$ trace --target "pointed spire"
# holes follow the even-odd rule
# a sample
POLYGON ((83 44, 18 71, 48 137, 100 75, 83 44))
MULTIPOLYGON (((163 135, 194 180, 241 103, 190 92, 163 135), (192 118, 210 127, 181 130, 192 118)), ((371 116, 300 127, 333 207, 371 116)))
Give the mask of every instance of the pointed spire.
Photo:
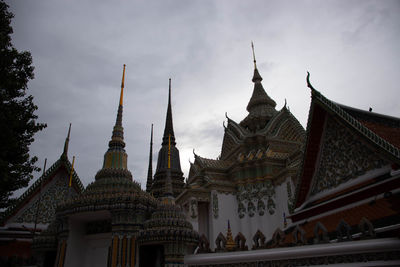
POLYGON ((169 137, 170 134, 171 136, 171 142, 174 146, 176 144, 175 141, 175 139, 173 127, 172 110, 171 103, 171 77, 169 80, 169 88, 168 105, 166 117, 165 127, 164 132, 162 145, 167 145, 169 137))
POLYGON ((246 109, 249 113, 247 117, 239 124, 253 132, 254 132, 265 127, 266 123, 272 118, 277 111, 275 110, 276 102, 270 98, 264 89, 262 83, 262 78, 257 68, 253 42, 251 42, 254 66, 254 72, 252 80, 254 84, 254 87, 252 95, 246 109))
POLYGON ((63 156, 67 157, 68 155, 68 151, 70 136, 71 126, 71 122, 69 125, 69 128, 67 136, 65 141, 64 148, 62 155, 63 156))
POLYGON ((124 138, 124 134, 122 124, 123 102, 123 94, 125 74, 125 63, 123 66, 123 73, 122 78, 120 98, 115 125, 113 129, 111 140, 109 142, 109 150, 105 153, 104 158, 103 168, 108 168, 127 169, 127 155, 124 149, 125 145, 124 138))
POLYGON ((123 102, 123 93, 124 85, 125 73, 125 69, 126 65, 124 63, 123 68, 123 72, 121 86, 120 99, 118 108, 116 121, 115 125, 113 129, 112 138, 110 142, 109 143, 109 147, 125 147, 124 138, 124 136, 122 124, 123 102))
POLYGON ((254 49, 254 45, 252 41, 251 44, 253 56, 254 68, 254 72, 252 80, 254 83, 259 82, 263 81, 262 80, 262 78, 258 71, 256 63, 255 53, 254 49))
POLYGON ((253 53, 254 71, 253 77, 252 80, 254 83, 254 88, 252 96, 248 104, 247 109, 250 112, 252 112, 252 109, 257 106, 263 105, 264 106, 270 106, 267 108, 271 108, 274 109, 276 105, 275 101, 270 98, 265 91, 261 83, 262 79, 261 75, 259 73, 257 68, 254 50, 254 46, 253 41, 251 44, 253 53))
POLYGON ((152 169, 152 162, 153 138, 153 123, 151 126, 151 131, 150 148, 149 158, 148 173, 146 187, 146 192, 150 192, 151 191, 152 183, 152 176, 153 178, 152 169))

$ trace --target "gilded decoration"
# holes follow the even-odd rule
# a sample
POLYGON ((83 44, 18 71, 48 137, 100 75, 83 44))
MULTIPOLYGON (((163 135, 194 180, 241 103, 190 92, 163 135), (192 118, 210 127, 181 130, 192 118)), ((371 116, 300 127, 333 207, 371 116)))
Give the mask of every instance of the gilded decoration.
POLYGON ((250 217, 254 216, 256 211, 262 217, 265 213, 266 208, 270 214, 274 214, 275 210, 275 203, 273 199, 275 195, 275 190, 271 180, 266 180, 264 181, 260 181, 256 183, 248 184, 242 184, 238 185, 238 192, 236 195, 238 203, 238 210, 239 218, 244 218, 246 212, 250 217))
POLYGON ((344 127, 340 126, 335 120, 329 119, 327 122, 324 137, 324 143, 322 149, 322 154, 320 164, 311 194, 314 195, 325 190, 337 187, 338 185, 360 176, 371 170, 383 167, 386 163, 385 161, 377 157, 375 153, 344 127))

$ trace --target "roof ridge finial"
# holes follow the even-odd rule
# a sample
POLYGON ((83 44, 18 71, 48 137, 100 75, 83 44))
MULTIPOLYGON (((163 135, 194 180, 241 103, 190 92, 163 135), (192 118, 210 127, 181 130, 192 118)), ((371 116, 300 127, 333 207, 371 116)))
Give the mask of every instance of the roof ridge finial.
POLYGON ((123 92, 124 86, 125 74, 125 70, 126 64, 123 64, 123 73, 121 85, 120 101, 119 104, 120 105, 122 106, 123 104, 123 92))
POLYGON ((254 69, 257 69, 256 61, 255 54, 254 45, 252 40, 251 43, 252 51, 253 55, 254 69))
POLYGON ((65 141, 63 153, 62 155, 65 155, 67 158, 69 144, 70 136, 71 126, 71 122, 69 125, 68 133, 65 141))
POLYGON ((153 174, 152 169, 152 160, 153 142, 153 124, 151 124, 151 131, 150 148, 149 160, 148 173, 146 188, 146 191, 149 192, 151 191, 152 183, 152 178, 153 174))

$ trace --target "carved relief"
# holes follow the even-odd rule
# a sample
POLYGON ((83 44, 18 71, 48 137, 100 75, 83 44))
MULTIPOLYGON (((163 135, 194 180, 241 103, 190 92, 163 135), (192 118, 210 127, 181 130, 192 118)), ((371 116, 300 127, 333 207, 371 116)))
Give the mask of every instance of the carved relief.
POLYGON ((275 207, 276 209, 275 202, 271 199, 273 198, 269 198, 268 200, 268 204, 267 204, 268 206, 268 210, 271 215, 273 215, 275 212, 275 207))
POLYGON ((227 240, 226 239, 224 235, 220 232, 215 241, 216 247, 215 252, 220 252, 225 250, 227 240))
POLYGON ((246 239, 244 235, 240 232, 236 235, 236 236, 234 240, 236 245, 236 250, 245 251, 249 250, 248 249, 248 246, 246 244, 246 239))
POLYGON ((246 209, 243 203, 241 202, 239 202, 238 205, 238 210, 239 218, 242 219, 245 215, 246 209))
POLYGON ((279 247, 280 246, 284 243, 285 237, 285 233, 279 228, 277 228, 274 233, 272 237, 273 242, 273 246, 275 247, 279 247))
POLYGON ((322 155, 316 177, 311 194, 313 195, 319 192, 336 187, 340 184, 346 182, 359 176, 370 170, 380 168, 386 164, 385 161, 377 157, 375 153, 364 144, 347 129, 340 125, 332 119, 328 119, 323 140, 322 155))
POLYGON ((238 185, 238 192, 236 196, 238 201, 238 210, 239 218, 244 218, 246 211, 250 217, 253 217, 256 211, 256 207, 254 203, 257 203, 257 211, 260 216, 263 216, 267 207, 269 214, 274 214, 275 210, 275 204, 273 198, 275 195, 275 190, 271 181, 267 179, 266 181, 258 182, 254 184, 244 184, 238 185), (247 205, 247 211, 245 206, 247 205))
POLYGON ((352 240, 351 231, 351 229, 349 225, 342 219, 339 223, 336 229, 337 233, 338 242, 339 241, 348 241, 352 240))
POLYGON ((321 243, 325 243, 329 242, 329 239, 327 230, 324 225, 320 222, 317 222, 314 228, 314 243, 316 244, 321 243))
POLYGON ((218 218, 219 211, 218 202, 218 197, 217 193, 214 192, 212 196, 213 213, 214 218, 218 218))
POLYGON ((263 233, 259 230, 258 230, 254 236, 253 238, 254 246, 253 244, 253 249, 257 249, 262 248, 265 246, 265 237, 263 233))
POLYGON ((361 232, 362 236, 362 239, 373 238, 375 237, 375 232, 374 228, 372 224, 367 218, 363 217, 360 222, 359 224, 359 228, 361 232))
POLYGON ((263 201, 261 200, 259 200, 257 206, 257 210, 259 215, 262 216, 264 215, 265 211, 265 205, 263 201))
POLYGON ((191 199, 190 202, 190 217, 194 219, 197 218, 198 214, 197 200, 195 199, 191 199))
POLYGON ((294 209, 294 204, 295 200, 292 193, 292 190, 290 182, 289 181, 285 184, 287 185, 288 203, 288 210, 290 214, 293 213, 294 209))
POLYGON ((250 201, 248 202, 248 206, 247 210, 250 217, 253 217, 255 213, 255 207, 252 201, 250 201))
POLYGON ((306 244, 305 233, 304 229, 297 225, 293 232, 293 234, 294 244, 298 244, 302 245, 306 244))
POLYGON ((198 253, 207 253, 211 252, 209 245, 209 242, 207 238, 203 233, 199 239, 199 248, 198 253))

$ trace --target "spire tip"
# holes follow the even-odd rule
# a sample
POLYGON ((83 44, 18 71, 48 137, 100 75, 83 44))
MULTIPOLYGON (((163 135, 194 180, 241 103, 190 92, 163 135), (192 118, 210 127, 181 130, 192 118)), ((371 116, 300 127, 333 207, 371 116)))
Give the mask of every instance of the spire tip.
POLYGON ((254 68, 257 69, 256 62, 255 54, 253 41, 251 41, 251 44, 253 56, 254 68))

